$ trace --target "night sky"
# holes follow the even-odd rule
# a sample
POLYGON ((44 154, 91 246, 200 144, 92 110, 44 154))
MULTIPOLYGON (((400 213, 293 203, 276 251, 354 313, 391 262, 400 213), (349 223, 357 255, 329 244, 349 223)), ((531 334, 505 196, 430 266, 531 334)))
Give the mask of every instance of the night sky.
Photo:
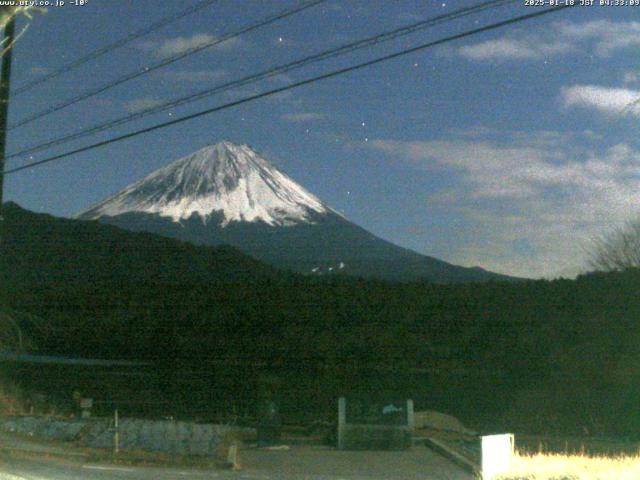
MULTIPOLYGON (((249 145, 353 222, 394 243, 459 265, 479 266, 502 273, 530 277, 574 276, 586 268, 586 250, 592 237, 620 225, 637 213, 640 197, 640 106, 631 103, 640 97, 640 7, 578 7, 469 38, 247 104, 6 177, 4 197, 32 210, 68 217, 169 162, 222 139, 249 145)), ((8 133, 8 153, 199 90, 342 44, 479 2, 408 0, 333 0, 195 55, 8 133)), ((223 35, 266 16, 298 4, 300 0, 220 0, 213 5, 10 100, 10 123, 197 44, 223 35)), ((81 56, 197 2, 145 0, 89 0, 85 6, 50 7, 45 14, 18 20, 18 32, 29 23, 14 49, 13 90, 81 56)), ((524 1, 439 26, 410 36, 158 114, 29 157, 9 159, 7 168, 269 89, 371 58, 541 8, 525 6, 524 1)))

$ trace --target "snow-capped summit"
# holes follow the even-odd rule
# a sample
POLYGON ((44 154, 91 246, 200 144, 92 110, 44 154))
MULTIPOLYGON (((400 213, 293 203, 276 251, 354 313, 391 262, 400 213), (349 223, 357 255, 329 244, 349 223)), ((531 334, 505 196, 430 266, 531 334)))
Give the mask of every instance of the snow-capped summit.
POLYGON ((262 222, 271 226, 288 226, 303 222, 311 222, 311 214, 324 214, 331 210, 317 198, 271 164, 246 145, 237 145, 227 141, 221 141, 169 164, 78 215, 82 219, 96 219, 106 216, 113 217, 126 213, 149 213, 171 218, 175 222, 187 219, 197 213, 205 223, 210 215, 214 213, 223 215, 222 227, 232 222, 262 222))
POLYGON ((376 236, 346 219, 264 159, 248 146, 222 141, 178 160, 160 169, 77 216, 81 219, 95 220, 129 230, 149 232, 199 245, 231 245, 258 259, 280 268, 305 274, 326 275, 352 275, 404 281, 420 279, 438 282, 481 281, 507 278, 481 269, 459 267, 395 245, 376 236))

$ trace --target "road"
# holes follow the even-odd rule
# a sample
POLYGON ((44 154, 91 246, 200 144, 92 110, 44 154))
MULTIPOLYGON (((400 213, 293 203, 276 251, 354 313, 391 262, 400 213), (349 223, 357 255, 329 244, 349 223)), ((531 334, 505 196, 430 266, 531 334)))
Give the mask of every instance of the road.
POLYGON ((56 460, 49 460, 3 459, 0 463, 0 480, 105 480, 109 479, 136 480, 157 480, 190 479, 194 480, 205 479, 236 479, 240 478, 232 472, 216 471, 199 471, 183 469, 178 469, 129 467, 112 465, 103 465, 81 464, 56 460))
POLYGON ((472 476, 466 473, 447 460, 424 447, 417 447, 407 452, 347 452, 319 447, 293 447, 287 450, 271 450, 257 449, 241 451, 241 470, 237 471, 178 468, 138 467, 86 463, 77 459, 70 460, 21 458, 5 455, 0 456, 0 480, 171 480, 175 479, 264 480, 458 480, 472 480, 472 476))

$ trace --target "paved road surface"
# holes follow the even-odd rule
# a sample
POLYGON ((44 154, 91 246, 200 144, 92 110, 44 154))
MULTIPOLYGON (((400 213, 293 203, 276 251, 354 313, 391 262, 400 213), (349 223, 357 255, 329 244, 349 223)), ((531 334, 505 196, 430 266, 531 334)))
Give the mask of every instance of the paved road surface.
POLYGON ((178 468, 136 467, 87 464, 77 460, 31 459, 20 459, 4 455, 0 456, 0 480, 162 480, 185 479, 191 480, 208 479, 231 480, 422 480, 472 480, 472 476, 464 472, 444 458, 423 447, 417 447, 407 452, 346 452, 320 447, 293 447, 288 450, 277 450, 251 449, 241 451, 242 470, 238 471, 182 469, 178 468))

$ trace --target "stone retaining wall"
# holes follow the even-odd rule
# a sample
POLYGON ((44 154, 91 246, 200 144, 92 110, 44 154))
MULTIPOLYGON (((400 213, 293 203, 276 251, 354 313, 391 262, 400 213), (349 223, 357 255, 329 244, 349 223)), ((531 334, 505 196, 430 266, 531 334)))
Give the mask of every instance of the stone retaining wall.
MULTIPOLYGON (((119 421, 119 447, 124 450, 136 449, 186 455, 197 455, 201 456, 214 455, 218 447, 225 437, 231 434, 254 430, 224 425, 204 424, 176 421, 159 421, 125 418, 119 421)), ((12 432, 44 439, 72 442, 79 446, 102 448, 112 448, 114 444, 114 434, 113 419, 95 419, 72 420, 41 417, 23 416, 25 417, 0 417, 0 431, 12 432)))

